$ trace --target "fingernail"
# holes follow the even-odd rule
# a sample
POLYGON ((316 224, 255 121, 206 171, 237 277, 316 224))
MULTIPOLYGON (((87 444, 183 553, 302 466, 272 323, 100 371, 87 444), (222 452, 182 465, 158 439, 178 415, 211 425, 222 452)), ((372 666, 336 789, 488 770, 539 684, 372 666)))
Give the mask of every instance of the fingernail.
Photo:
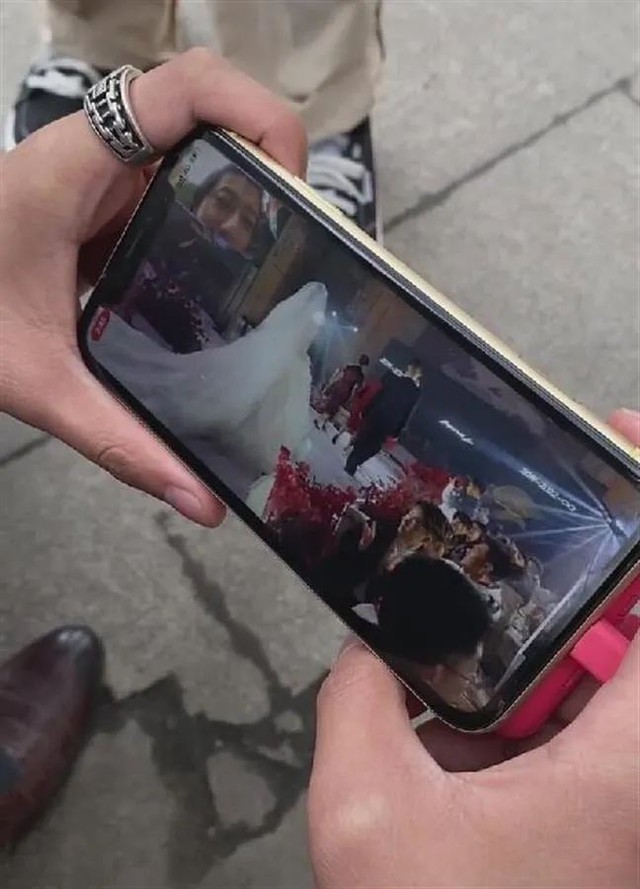
POLYGON ((205 511, 203 505, 198 497, 190 491, 186 489, 174 486, 170 486, 165 492, 164 498, 166 503, 187 519, 200 523, 205 522, 205 511))

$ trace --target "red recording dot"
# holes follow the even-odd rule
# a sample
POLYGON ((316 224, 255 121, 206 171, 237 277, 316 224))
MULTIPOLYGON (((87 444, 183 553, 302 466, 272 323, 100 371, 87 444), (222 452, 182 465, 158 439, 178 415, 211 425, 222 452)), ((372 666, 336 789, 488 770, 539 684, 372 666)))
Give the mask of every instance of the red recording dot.
POLYGON ((110 312, 106 309, 102 309, 97 316, 91 329, 91 339, 96 342, 100 340, 110 320, 110 312))

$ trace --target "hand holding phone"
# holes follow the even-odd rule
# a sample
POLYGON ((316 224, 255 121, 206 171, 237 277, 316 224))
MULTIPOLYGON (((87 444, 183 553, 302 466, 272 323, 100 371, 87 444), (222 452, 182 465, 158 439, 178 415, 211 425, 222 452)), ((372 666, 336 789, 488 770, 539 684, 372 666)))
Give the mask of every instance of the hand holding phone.
MULTIPOLYGON (((122 480, 169 503, 189 518, 212 527, 222 519, 223 508, 213 494, 88 373, 77 352, 75 326, 79 308, 77 295, 94 282, 148 184, 149 172, 123 167, 94 135, 83 115, 71 115, 1 158, 2 212, 0 216, 0 285, 3 293, 0 407, 12 415, 57 437, 122 480)), ((232 127, 255 140, 295 174, 305 168, 305 137, 301 124, 280 100, 223 61, 200 49, 180 56, 140 77, 133 86, 136 113, 150 140, 163 151, 190 132, 197 119, 232 127)))
MULTIPOLYGON (((348 880, 363 885, 511 885, 569 886, 608 885, 636 889, 638 801, 636 774, 639 731, 640 635, 627 655, 615 683, 598 690, 592 678, 583 679, 550 722, 534 736, 521 741, 508 741, 498 735, 478 737, 460 734, 435 720, 423 725, 416 734, 409 720, 403 690, 381 666, 379 661, 354 640, 338 659, 320 694, 316 746, 309 802, 311 853, 319 889, 340 889, 348 880), (352 812, 367 811, 372 816, 354 830, 352 812), (395 837, 391 844, 378 842, 381 835, 395 837)), ((612 417, 612 425, 640 445, 640 414, 622 410, 612 417)))
POLYGON ((616 680, 595 693, 593 683, 585 682, 566 700, 559 713, 536 737, 511 743, 497 736, 463 735, 434 720, 415 732, 409 720, 402 688, 380 662, 355 641, 348 644, 320 693, 316 745, 309 800, 310 847, 318 889, 341 889, 345 886, 593 886, 638 887, 638 750, 640 739, 638 715, 640 636, 631 648, 616 680))

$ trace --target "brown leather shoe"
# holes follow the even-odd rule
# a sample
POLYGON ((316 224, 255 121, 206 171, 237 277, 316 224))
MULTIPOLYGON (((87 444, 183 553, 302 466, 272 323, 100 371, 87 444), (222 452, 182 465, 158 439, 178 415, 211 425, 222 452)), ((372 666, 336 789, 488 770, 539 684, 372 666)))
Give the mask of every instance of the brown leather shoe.
POLYGON ((57 629, 35 641, 0 667, 0 848, 13 843, 33 819, 42 812, 68 773, 86 736, 102 679, 104 664, 103 646, 97 636, 89 628, 69 626, 57 629))

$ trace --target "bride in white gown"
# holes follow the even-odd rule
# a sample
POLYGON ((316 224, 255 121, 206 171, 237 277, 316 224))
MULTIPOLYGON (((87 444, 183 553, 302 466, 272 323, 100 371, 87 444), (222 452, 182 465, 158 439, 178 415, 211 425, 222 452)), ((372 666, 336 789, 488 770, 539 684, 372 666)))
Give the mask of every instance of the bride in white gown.
POLYGON ((192 450, 241 496, 253 484, 248 505, 261 514, 270 488, 270 480, 281 446, 288 447, 297 458, 303 456, 311 425, 310 409, 311 373, 308 351, 325 320, 327 292, 323 284, 311 282, 277 305, 256 329, 232 343, 189 354, 173 353, 131 327, 118 316, 112 314, 102 336, 97 342, 89 341, 90 350, 97 361, 188 447, 192 450), (242 483, 233 484, 223 473, 225 463, 229 472, 242 475, 242 483))

